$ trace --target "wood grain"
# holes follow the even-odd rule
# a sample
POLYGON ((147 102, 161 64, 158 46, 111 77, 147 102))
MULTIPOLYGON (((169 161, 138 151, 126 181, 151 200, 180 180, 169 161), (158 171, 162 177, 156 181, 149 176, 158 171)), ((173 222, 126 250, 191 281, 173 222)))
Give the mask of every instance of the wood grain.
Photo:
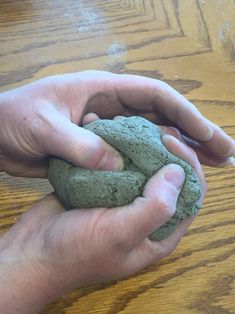
MULTIPOLYGON (((1 0, 0 8, 0 90, 4 91, 24 84, 48 75, 88 69, 98 69, 145 75, 166 81, 186 96, 210 119, 221 126, 229 134, 235 137, 235 0, 114 0, 110 1, 42 0, 1 0)), ((202 210, 177 249, 172 255, 153 265, 136 276, 122 281, 73 291, 45 309, 43 314, 65 313, 120 314, 139 313, 222 314, 235 313, 235 176, 234 167, 219 169, 204 167, 208 183, 208 194, 202 210)), ((0 173, 0 232, 7 230, 23 212, 34 202, 52 190, 47 181, 15 178, 0 173)))

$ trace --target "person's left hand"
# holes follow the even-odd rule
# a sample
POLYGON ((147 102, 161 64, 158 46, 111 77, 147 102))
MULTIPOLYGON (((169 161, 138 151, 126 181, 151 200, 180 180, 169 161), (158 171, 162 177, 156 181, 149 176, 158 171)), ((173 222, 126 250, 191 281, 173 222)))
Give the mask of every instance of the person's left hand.
MULTIPOLYGON (((150 264, 168 255, 174 250, 194 218, 190 217, 179 224, 175 232, 165 240, 153 242, 147 238, 149 234, 169 220, 175 212, 177 199, 184 180, 183 170, 178 165, 169 165, 164 167, 153 176, 146 184, 142 196, 135 199, 133 203, 122 207, 110 208, 77 209, 65 211, 54 195, 49 195, 23 214, 13 227, 6 234, 0 238, 0 274, 1 278, 0 291, 0 305, 3 313, 16 313, 27 314, 37 313, 46 304, 56 299, 66 292, 74 288, 83 287, 91 284, 100 283, 129 276, 150 264)), ((201 166, 194 151, 176 138, 178 133, 170 128, 170 133, 176 136, 167 135, 163 136, 164 143, 168 150, 192 165, 200 180, 202 188, 202 194, 199 202, 202 203, 206 192, 206 185, 201 166)), ((87 123, 96 117, 89 115, 84 118, 87 123)), ((167 129, 163 129, 165 133, 169 133, 167 129)))
POLYGON ((53 155, 65 159, 80 167, 106 170, 122 168, 122 161, 119 154, 99 137, 92 133, 80 127, 84 116, 91 111, 103 119, 107 118, 111 119, 117 115, 129 116, 134 115, 140 115, 158 124, 169 124, 175 126, 187 135, 184 139, 197 153, 200 161, 208 165, 221 166, 226 164, 229 158, 235 154, 235 141, 217 126, 208 120, 185 98, 164 82, 146 77, 131 75, 124 75, 98 71, 87 71, 78 73, 72 73, 45 78, 14 90, 11 90, 0 95, 0 170, 16 176, 47 177, 48 156, 53 155))

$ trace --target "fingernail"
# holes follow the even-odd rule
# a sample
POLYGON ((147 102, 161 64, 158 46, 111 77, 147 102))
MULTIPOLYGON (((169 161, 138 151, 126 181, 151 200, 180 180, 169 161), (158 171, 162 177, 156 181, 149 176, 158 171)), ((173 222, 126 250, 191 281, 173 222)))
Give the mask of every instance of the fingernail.
POLYGON ((121 156, 119 155, 121 154, 116 153, 113 158, 113 166, 114 170, 122 170, 124 167, 124 162, 121 156))
POLYGON ((235 155, 235 141, 233 141, 233 145, 230 150, 228 154, 230 156, 232 157, 230 158, 234 158, 233 155, 235 155))
MULTIPOLYGON (((167 134, 167 131, 170 129, 168 127, 164 126, 159 126, 162 136, 165 134, 167 134)), ((169 132, 168 131, 168 133, 169 133, 169 132)))
POLYGON ((169 141, 173 142, 172 141, 179 143, 179 139, 176 138, 176 137, 169 134, 163 134, 161 139, 163 144, 166 146, 167 146, 167 142, 169 141))
POLYGON ((98 169, 105 170, 122 170, 124 167, 124 162, 122 158, 119 153, 113 150, 109 151, 106 152, 100 162, 98 169))
POLYGON ((168 134, 164 134, 163 132, 162 138, 161 138, 163 143, 167 142, 169 140, 175 139, 172 135, 168 134))
POLYGON ((235 166, 235 157, 229 157, 226 162, 225 164, 229 166, 235 166))
POLYGON ((183 168, 176 164, 169 164, 165 169, 164 177, 166 181, 167 181, 178 190, 180 190, 185 180, 185 174, 183 168))
POLYGON ((209 140, 213 137, 214 131, 212 127, 210 126, 208 126, 208 129, 207 134, 205 138, 205 141, 209 140))
POLYGON ((179 130, 177 128, 168 126, 167 127, 165 126, 160 126, 160 128, 162 136, 169 135, 170 135, 177 138, 177 139, 181 139, 181 134, 179 130))

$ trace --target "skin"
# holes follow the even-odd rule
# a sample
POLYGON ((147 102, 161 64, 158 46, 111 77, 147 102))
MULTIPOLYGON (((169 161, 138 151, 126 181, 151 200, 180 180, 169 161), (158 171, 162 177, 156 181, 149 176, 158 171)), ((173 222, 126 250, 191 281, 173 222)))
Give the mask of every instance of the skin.
MULTIPOLYGON (((201 204, 206 194, 206 183, 198 157, 206 163, 221 166, 228 163, 235 150, 235 142, 218 127, 201 115, 193 105, 168 85, 160 81, 138 76, 112 74, 106 72, 90 71, 50 77, 0 95, 0 169, 12 175, 38 177, 46 177, 48 156, 53 155, 64 158, 79 166, 97 169, 122 169, 122 163, 119 154, 96 135, 79 127, 97 118, 112 118, 119 115, 141 115, 155 122, 174 125, 184 131, 183 136, 174 127, 163 128, 163 140, 168 149, 191 164, 199 176, 202 187, 201 204), (185 144, 190 144, 195 150, 185 144)), ((168 239, 158 242, 151 242, 147 237, 150 233, 171 218, 175 211, 177 199, 184 180, 183 169, 176 165, 168 165, 155 174, 147 183, 142 197, 137 198, 132 204, 111 210, 107 208, 77 209, 66 212, 53 194, 46 197, 31 207, 0 239, 0 307, 2 313, 38 313, 43 307, 71 289, 108 281, 129 276, 157 260, 169 255, 175 248, 194 218, 185 219, 168 239)))

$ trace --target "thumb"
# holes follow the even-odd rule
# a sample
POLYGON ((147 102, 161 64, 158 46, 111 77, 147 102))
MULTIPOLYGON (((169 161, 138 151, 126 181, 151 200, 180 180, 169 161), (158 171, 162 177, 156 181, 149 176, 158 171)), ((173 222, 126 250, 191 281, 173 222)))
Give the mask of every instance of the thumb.
POLYGON ((43 145, 47 153, 64 159, 78 166, 89 169, 110 170, 121 170, 123 167, 123 161, 119 153, 114 148, 109 145, 100 137, 90 131, 76 125, 69 120, 63 119, 59 122, 60 127, 56 127, 56 131, 51 132, 47 136, 43 145))
MULTIPOLYGON (((168 164, 160 169, 155 175, 150 178, 145 187, 144 191, 143 196, 148 199, 156 199, 160 202, 166 203, 171 208, 175 211, 176 204, 177 200, 179 194, 185 179, 185 176, 183 168, 176 164, 168 164)), ((172 216, 174 213, 172 211, 172 216)))
POLYGON ((153 232, 167 222, 174 214, 176 209, 177 199, 184 181, 185 177, 183 169, 179 166, 175 164, 169 164, 158 171, 147 183, 142 197, 137 198, 133 203, 123 209, 123 207, 119 208, 117 213, 118 217, 115 216, 116 225, 115 230, 119 230, 121 232, 116 236, 123 239, 123 243, 127 243, 130 250, 141 242, 153 232))

